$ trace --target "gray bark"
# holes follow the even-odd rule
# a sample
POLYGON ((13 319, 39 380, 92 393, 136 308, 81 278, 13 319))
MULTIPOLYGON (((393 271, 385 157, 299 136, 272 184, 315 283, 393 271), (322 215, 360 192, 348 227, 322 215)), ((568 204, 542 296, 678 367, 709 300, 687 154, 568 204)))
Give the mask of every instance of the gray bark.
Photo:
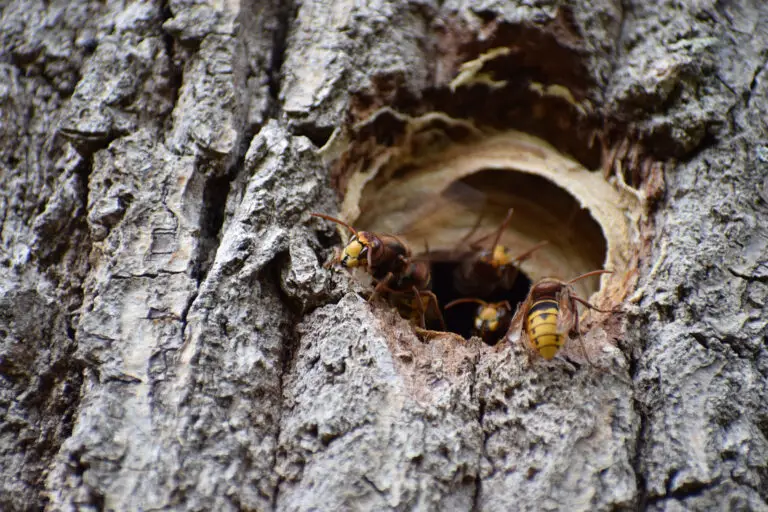
MULTIPOLYGON (((0 507, 4 510, 544 510, 768 510, 768 207, 766 138, 768 7, 759 1, 648 2, 640 0, 509 2, 414 1, 194 2, 142 3, 20 0, 0 3, 0 222, 0 507), (416 115, 436 109, 461 63, 489 49, 485 36, 518 48, 522 60, 554 83, 567 83, 595 108, 590 116, 610 135, 640 138, 649 157, 678 161, 665 174, 666 193, 649 209, 636 292, 615 318, 619 348, 609 371, 562 361, 530 363, 519 345, 498 350, 444 336, 424 343, 405 320, 383 304, 369 305, 358 293, 366 287, 347 274, 322 268, 338 239, 307 213, 338 211, 328 164, 318 152, 338 126, 349 127, 384 105, 416 115)), ((540 135, 577 158, 595 160, 581 145, 587 136, 562 127, 540 135)), ((493 117, 494 105, 488 104, 475 115, 493 117)))

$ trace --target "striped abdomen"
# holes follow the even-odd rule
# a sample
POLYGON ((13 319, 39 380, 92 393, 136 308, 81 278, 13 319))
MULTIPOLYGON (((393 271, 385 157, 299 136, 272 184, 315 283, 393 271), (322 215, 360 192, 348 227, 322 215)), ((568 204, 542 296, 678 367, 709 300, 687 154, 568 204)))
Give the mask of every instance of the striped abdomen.
POLYGON ((550 360, 552 359, 565 342, 565 336, 561 333, 557 333, 557 322, 559 313, 559 305, 557 301, 553 299, 543 299, 534 303, 530 308, 526 318, 525 329, 529 339, 533 346, 545 359, 550 360))

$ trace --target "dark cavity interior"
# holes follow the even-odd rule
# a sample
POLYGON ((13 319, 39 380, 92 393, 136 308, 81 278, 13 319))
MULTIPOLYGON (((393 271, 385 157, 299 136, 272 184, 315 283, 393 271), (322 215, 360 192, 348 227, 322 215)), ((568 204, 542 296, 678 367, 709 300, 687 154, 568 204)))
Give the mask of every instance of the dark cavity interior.
MULTIPOLYGON (((502 170, 484 169, 461 180, 461 187, 473 189, 483 199, 477 207, 484 210, 490 218, 501 220, 510 206, 515 208, 508 229, 527 234, 534 240, 547 240, 549 244, 540 250, 545 256, 544 261, 547 266, 539 268, 537 278, 550 277, 567 280, 587 272, 602 268, 607 249, 601 227, 587 211, 582 209, 573 196, 547 179, 527 173, 502 170)), ((454 273, 460 262, 437 258, 432 263, 432 287, 441 307, 456 299, 465 298, 454 286, 454 273)), ((448 330, 470 338, 478 303, 464 303, 442 311, 448 330)), ((521 271, 510 289, 499 288, 486 296, 473 297, 490 303, 506 300, 510 303, 513 314, 526 297, 532 285, 531 279, 521 271)), ((599 288, 599 278, 593 277, 578 283, 578 291, 584 298, 599 288)), ((491 229, 487 226, 479 233, 488 234, 491 229)), ((507 333, 499 332, 498 340, 507 333)), ((429 328, 440 328, 430 323, 429 328)))
MULTIPOLYGON (((438 299, 441 307, 456 299, 465 298, 465 295, 459 293, 454 286, 454 272, 460 264, 455 262, 434 262, 432 265, 433 291, 438 299)), ((479 305, 474 303, 463 303, 443 311, 444 317, 447 329, 468 339, 471 335, 475 316, 479 305)), ((486 296, 476 297, 490 303, 506 300, 511 304, 513 314, 518 304, 525 300, 532 283, 525 274, 520 271, 511 289, 498 289, 486 296)), ((507 333, 498 333, 499 338, 507 333)))

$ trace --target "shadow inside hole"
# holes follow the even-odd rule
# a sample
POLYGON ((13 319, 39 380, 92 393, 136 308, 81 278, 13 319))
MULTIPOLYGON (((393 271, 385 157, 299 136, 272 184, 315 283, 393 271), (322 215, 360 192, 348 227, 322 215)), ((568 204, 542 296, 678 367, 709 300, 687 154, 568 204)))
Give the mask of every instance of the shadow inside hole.
MULTIPOLYGON (((432 262, 432 290, 435 294, 441 307, 456 299, 469 298, 457 291, 454 285, 454 272, 459 266, 459 262, 432 262)), ((443 311, 444 319, 448 330, 458 334, 467 339, 472 336, 472 329, 476 312, 479 304, 471 303, 463 303, 443 311)), ((473 297, 489 302, 496 302, 507 300, 510 304, 513 314, 520 303, 524 301, 531 287, 531 282, 525 274, 520 272, 511 290, 497 289, 492 293, 485 296, 473 297)), ((506 332, 499 332, 499 338, 503 336, 506 332)))
POLYGON ((532 239, 547 240, 550 246, 543 251, 549 252, 556 248, 563 256, 556 266, 547 269, 544 275, 567 280, 585 272, 602 268, 607 254, 607 243, 601 226, 581 204, 567 191, 548 179, 534 174, 495 169, 484 169, 462 179, 463 184, 481 193, 485 198, 485 207, 487 212, 497 211, 496 217, 502 219, 510 205, 515 210, 507 231, 516 231, 529 235, 532 239))

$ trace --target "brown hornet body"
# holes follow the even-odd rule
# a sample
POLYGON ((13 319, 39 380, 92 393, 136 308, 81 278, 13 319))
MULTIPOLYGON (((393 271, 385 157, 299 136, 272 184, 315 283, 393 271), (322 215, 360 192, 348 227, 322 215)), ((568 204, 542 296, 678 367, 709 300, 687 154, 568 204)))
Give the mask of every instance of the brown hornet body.
POLYGON ((381 234, 365 231, 357 231, 346 223, 333 217, 313 212, 311 215, 337 223, 349 229, 352 235, 341 253, 337 255, 336 260, 342 267, 349 268, 364 267, 376 280, 381 280, 389 274, 396 275, 402 273, 407 267, 411 253, 407 245, 394 235, 381 234))
MULTIPOLYGON (((519 265, 529 257, 535 251, 548 243, 544 240, 521 254, 513 255, 510 249, 498 243, 511 218, 514 209, 510 208, 504 220, 494 234, 493 240, 490 246, 483 247, 481 243, 491 235, 478 238, 469 244, 471 250, 463 257, 454 274, 454 283, 456 288, 461 294, 476 296, 487 296, 500 288, 508 290, 512 288, 519 273, 519 265)), ((462 241, 463 244, 473 233, 479 224, 479 218, 478 223, 462 241)))
POLYGON ((444 331, 447 329, 435 295, 431 291, 425 290, 420 290, 416 296, 413 292, 393 292, 387 295, 390 303, 396 307, 401 316, 415 323, 418 323, 422 328, 426 328, 427 322, 436 321, 440 323, 440 328, 444 331))
MULTIPOLYGON (((572 284, 581 279, 592 276, 612 272, 605 270, 597 270, 579 276, 567 282, 552 278, 544 278, 533 285, 526 299, 519 308, 511 323, 510 331, 520 330, 520 338, 527 346, 547 360, 551 360, 566 342, 571 334, 576 334, 581 341, 581 334, 579 329, 578 302, 595 311, 608 312, 599 309, 577 296, 573 290, 572 284)), ((582 342, 582 348, 588 361, 589 358, 582 342)))
POLYGON ((433 302, 439 314, 439 306, 436 298, 429 288, 432 282, 429 262, 412 259, 410 248, 395 235, 381 234, 365 231, 357 231, 348 224, 336 218, 321 213, 313 213, 310 215, 331 221, 346 227, 353 234, 339 255, 334 260, 346 268, 362 267, 372 276, 375 282, 374 291, 369 300, 373 300, 378 293, 386 292, 395 303, 402 302, 403 296, 412 294, 413 303, 420 310, 422 327, 425 323, 425 313, 428 308, 423 307, 422 296, 433 302))

